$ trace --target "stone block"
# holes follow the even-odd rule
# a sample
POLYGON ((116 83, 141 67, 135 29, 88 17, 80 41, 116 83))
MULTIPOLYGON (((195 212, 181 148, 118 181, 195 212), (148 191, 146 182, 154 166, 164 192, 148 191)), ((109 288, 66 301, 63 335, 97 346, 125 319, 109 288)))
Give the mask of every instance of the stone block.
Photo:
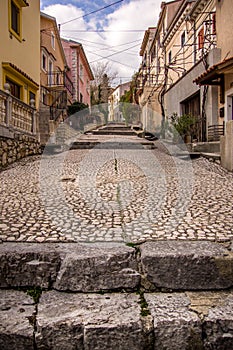
POLYGON ((190 308, 200 315, 200 317, 202 320, 202 330, 204 346, 204 350, 228 350, 233 349, 233 293, 228 291, 219 292, 210 292, 186 293, 190 300, 190 308))
POLYGON ((75 349, 96 350, 130 350, 128 349, 140 350, 145 349, 145 342, 140 313, 139 297, 135 294, 115 293, 101 295, 97 294, 83 294, 61 293, 53 291, 43 293, 38 308, 37 322, 36 345, 38 350, 43 349, 62 349, 71 350, 75 349))
POLYGON ((205 290, 228 288, 233 285, 233 254, 220 245, 212 242, 202 241, 197 242, 191 241, 180 242, 178 241, 162 241, 158 242, 149 242, 145 243, 140 246, 141 254, 141 260, 144 277, 156 287, 161 288, 167 288, 173 290, 196 290, 207 289, 205 290))
POLYGON ((67 254, 63 260, 60 268, 54 288, 58 290, 68 291, 74 291, 91 292, 105 290, 110 290, 123 289, 132 290, 137 288, 140 282, 140 275, 137 269, 137 264, 134 249, 123 244, 103 243, 97 244, 82 244, 74 245, 71 253, 67 254))
POLYGON ((54 249, 52 244, 43 244, 43 246, 39 244, 32 244, 28 243, 24 244, 18 243, 4 243, 0 245, 0 287, 3 288, 15 287, 38 286, 45 288, 48 288, 55 280, 60 264, 60 252, 54 249))
POLYGON ((145 293, 145 299, 148 304, 148 307, 154 320, 154 349, 165 350, 192 350, 190 349, 201 350, 203 349, 202 339, 201 322, 197 314, 189 309, 190 300, 184 293, 153 293, 149 294, 145 293))
POLYGON ((221 161, 221 165, 225 168, 230 171, 233 171, 233 119, 232 121, 228 121, 226 124, 225 131, 225 135, 221 137, 220 143, 221 161))
POLYGON ((31 297, 30 297, 25 293, 21 291, 7 290, 0 290, 0 349, 5 350, 34 350, 33 336, 34 328, 35 310, 35 306, 31 297))

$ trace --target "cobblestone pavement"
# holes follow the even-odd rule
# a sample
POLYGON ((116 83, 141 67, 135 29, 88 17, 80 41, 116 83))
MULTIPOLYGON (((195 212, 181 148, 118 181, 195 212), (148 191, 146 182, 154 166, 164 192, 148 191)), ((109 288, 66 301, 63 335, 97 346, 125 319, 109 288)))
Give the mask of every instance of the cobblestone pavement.
POLYGON ((74 242, 118 241, 131 242, 140 242, 148 240, 199 240, 226 241, 233 238, 233 175, 223 169, 217 164, 201 158, 195 160, 185 159, 176 147, 157 141, 155 149, 148 149, 139 143, 140 139, 133 137, 97 137, 102 143, 92 150, 76 149, 52 155, 46 155, 25 159, 13 165, 0 173, 1 188, 0 203, 1 210, 0 223, 0 240, 7 241, 47 242, 53 241, 74 242))

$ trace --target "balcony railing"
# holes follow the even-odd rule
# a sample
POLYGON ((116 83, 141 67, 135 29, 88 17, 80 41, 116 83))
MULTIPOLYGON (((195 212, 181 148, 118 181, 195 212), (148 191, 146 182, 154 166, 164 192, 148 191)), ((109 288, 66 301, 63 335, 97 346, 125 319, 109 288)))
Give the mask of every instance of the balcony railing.
POLYGON ((32 135, 36 135, 36 110, 34 107, 34 102, 36 101, 31 100, 31 107, 23 102, 10 94, 9 84, 5 84, 5 92, 0 89, 0 125, 12 131, 18 131, 27 134, 32 135))
POLYGON ((73 83, 72 82, 66 73, 67 72, 58 72, 52 71, 47 74, 47 86, 50 87, 62 87, 66 88, 68 92, 72 95, 73 95, 74 89, 73 83))
POLYGON ((214 125, 208 126, 208 141, 219 141, 221 136, 225 135, 224 134, 224 124, 220 125, 214 125))

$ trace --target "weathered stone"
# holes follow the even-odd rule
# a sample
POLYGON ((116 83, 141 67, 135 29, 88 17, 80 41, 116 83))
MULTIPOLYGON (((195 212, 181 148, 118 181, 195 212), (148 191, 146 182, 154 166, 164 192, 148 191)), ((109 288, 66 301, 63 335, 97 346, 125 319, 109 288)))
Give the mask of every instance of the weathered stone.
POLYGON ((158 242, 149 242, 145 243, 140 246, 142 268, 146 278, 157 287, 162 288, 167 288, 175 290, 185 290, 218 289, 231 287, 233 284, 233 254, 218 244, 211 242, 203 241, 195 242, 191 241, 187 242, 182 241, 162 241, 158 242))
POLYGON ((153 293, 151 294, 145 294, 145 299, 148 303, 148 307, 154 320, 154 349, 179 350, 187 349, 188 350, 194 349, 198 350, 202 350, 203 346, 201 336, 201 321, 195 312, 189 310, 189 305, 190 301, 184 293, 153 293))
MULTIPOLYGON (((228 350, 233 349, 233 293, 225 294, 222 293, 218 301, 209 309, 208 314, 203 324, 203 333, 205 337, 204 345, 206 350, 220 350, 218 349, 228 350)), ((206 296, 208 299, 208 295, 206 292, 206 296)))
POLYGON ((207 292, 190 292, 186 293, 190 301, 190 305, 189 308, 197 313, 202 320, 203 325, 202 326, 203 332, 204 348, 210 350, 215 350, 224 349, 228 350, 233 348, 233 295, 232 291, 209 291, 207 292))
POLYGON ((46 288, 48 288, 56 278, 57 273, 60 263, 60 258, 59 251, 56 251, 51 245, 47 244, 42 245, 35 244, 4 243, 0 245, 0 287, 39 286, 46 288))
POLYGON ((138 287, 140 280, 140 275, 137 270, 137 264, 134 249, 123 244, 103 243, 97 244, 84 244, 74 245, 71 253, 66 255, 63 261, 54 287, 59 290, 81 291, 85 292, 106 290, 123 289, 121 288, 132 290, 138 287))
POLYGON ((61 349, 110 350, 130 350, 128 349, 140 350, 145 349, 145 342, 140 313, 139 297, 134 294, 113 294, 115 293, 101 295, 95 294, 82 294, 60 293, 56 291, 43 293, 38 308, 36 341, 37 349, 61 349))
POLYGON ((35 312, 35 306, 31 297, 20 291, 4 290, 0 290, 0 349, 5 350, 34 350, 33 339, 34 326, 35 312))

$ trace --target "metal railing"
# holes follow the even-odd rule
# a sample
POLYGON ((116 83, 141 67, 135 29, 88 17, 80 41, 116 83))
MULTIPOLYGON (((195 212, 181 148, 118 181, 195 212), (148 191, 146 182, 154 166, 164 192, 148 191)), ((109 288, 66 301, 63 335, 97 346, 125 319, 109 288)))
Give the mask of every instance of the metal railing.
POLYGON ((47 74, 47 86, 50 87, 65 87, 70 94, 73 95, 74 89, 73 83, 66 73, 67 72, 52 71, 47 74))
POLYGON ((30 102, 31 105, 28 105, 10 94, 10 88, 9 84, 4 84, 5 91, 0 90, 0 125, 7 128, 12 131, 17 131, 28 134, 35 135, 36 133, 36 110, 34 106, 35 102, 36 101, 32 100, 30 102))
POLYGON ((50 119, 56 121, 58 118, 63 112, 63 111, 67 109, 67 92, 65 91, 56 91, 54 97, 54 99, 51 105, 50 106, 50 119))
POLYGON ((221 136, 225 135, 224 134, 224 123, 221 125, 212 125, 208 126, 208 141, 219 141, 221 136))

